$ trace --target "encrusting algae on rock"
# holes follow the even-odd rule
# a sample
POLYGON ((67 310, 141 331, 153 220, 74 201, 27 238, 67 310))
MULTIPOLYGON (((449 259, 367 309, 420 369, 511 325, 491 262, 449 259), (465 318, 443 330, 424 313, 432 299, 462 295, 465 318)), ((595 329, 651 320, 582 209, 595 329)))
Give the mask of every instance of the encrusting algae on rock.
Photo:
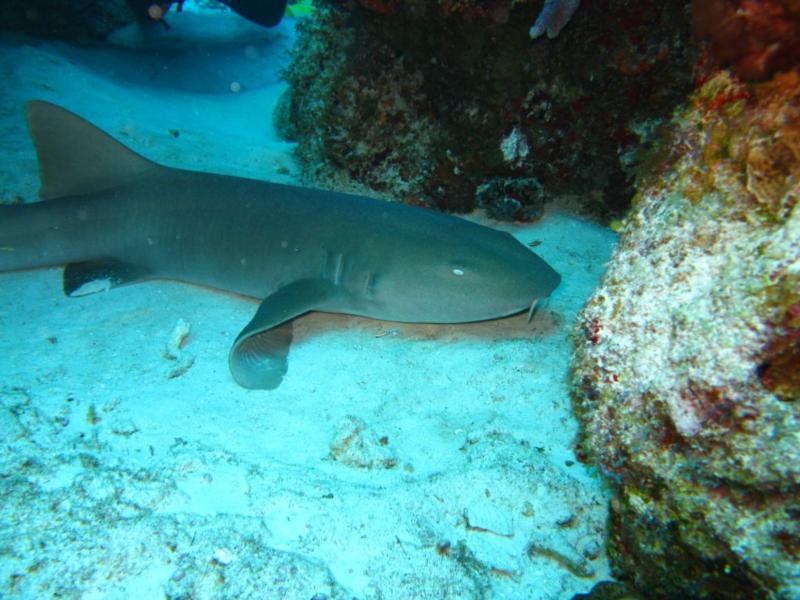
POLYGON ((575 407, 583 427, 578 454, 595 462, 614 484, 609 547, 618 575, 630 577, 655 598, 800 598, 800 291, 800 75, 796 69, 759 84, 744 84, 723 70, 700 81, 686 108, 676 113, 668 149, 639 182, 639 190, 604 279, 579 317, 573 375, 575 407))
POLYGON ((480 207, 497 219, 531 221, 541 217, 544 202, 560 197, 581 198, 573 203, 583 213, 613 219, 628 209, 633 190, 631 184, 640 148, 653 142, 653 135, 692 89, 691 67, 695 56, 687 0, 675 3, 652 0, 617 0, 580 3, 575 0, 495 0, 488 2, 473 0, 361 0, 347 3, 317 0, 315 18, 302 22, 285 76, 288 85, 274 118, 284 137, 297 142, 296 155, 307 185, 346 190, 454 212, 467 212, 480 207))

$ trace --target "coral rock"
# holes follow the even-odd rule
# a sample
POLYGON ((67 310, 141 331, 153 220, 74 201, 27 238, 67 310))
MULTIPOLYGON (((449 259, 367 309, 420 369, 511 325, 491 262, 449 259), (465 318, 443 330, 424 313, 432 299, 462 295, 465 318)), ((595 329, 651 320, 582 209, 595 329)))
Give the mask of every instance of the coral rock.
MULTIPOLYGON (((529 28, 540 8, 543 25, 554 36, 569 12, 551 10, 578 5, 576 0, 542 3, 525 1, 366 0, 350 3, 319 0, 316 20, 302 24, 287 76, 290 91, 278 115, 279 129, 294 135, 305 180, 311 185, 354 190, 451 211, 468 211, 475 208, 476 189, 495 180, 536 180, 548 199, 564 195, 581 198, 586 212, 615 215, 629 206, 638 149, 653 141, 652 136, 691 89, 693 54, 686 1, 614 0, 582 4, 566 28, 554 39, 530 40, 529 28)), ((513 213, 524 218, 539 208, 522 206, 513 213)))
POLYGON ((800 74, 791 71, 766 83, 746 87, 724 72, 711 77, 691 96, 688 106, 674 118, 671 144, 640 182, 640 190, 602 284, 581 312, 574 366, 575 407, 582 422, 581 449, 613 482, 611 550, 617 572, 631 577, 652 598, 799 598, 800 594, 800 373, 800 153, 797 143, 800 124, 800 74))

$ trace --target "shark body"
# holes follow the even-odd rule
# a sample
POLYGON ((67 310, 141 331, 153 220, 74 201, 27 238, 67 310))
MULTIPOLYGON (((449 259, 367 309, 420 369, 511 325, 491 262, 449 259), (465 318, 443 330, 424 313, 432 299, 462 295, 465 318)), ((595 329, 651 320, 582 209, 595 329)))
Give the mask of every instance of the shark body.
POLYGON ((38 155, 41 181, 40 202, 0 207, 0 272, 64 265, 64 292, 72 295, 91 282, 104 281, 107 287, 153 278, 172 279, 238 293, 262 301, 256 313, 235 340, 228 359, 235 381, 246 388, 273 389, 279 385, 287 369, 292 319, 309 311, 337 312, 403 322, 454 323, 499 318, 533 308, 537 299, 548 296, 561 279, 547 263, 508 234, 441 213, 363 197, 162 166, 138 155, 86 121, 61 107, 35 100, 27 106, 29 129, 38 155))

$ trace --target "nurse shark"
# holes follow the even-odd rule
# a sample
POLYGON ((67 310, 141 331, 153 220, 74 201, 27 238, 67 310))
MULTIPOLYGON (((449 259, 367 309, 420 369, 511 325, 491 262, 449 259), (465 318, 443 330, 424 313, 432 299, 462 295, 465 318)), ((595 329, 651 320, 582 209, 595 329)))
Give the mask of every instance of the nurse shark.
POLYGON ((233 378, 246 389, 276 389, 287 371, 292 319, 310 311, 341 313, 401 322, 430 323, 460 323, 500 318, 534 308, 538 300, 549 296, 561 278, 546 262, 507 233, 441 213, 365 197, 162 166, 135 153, 87 121, 56 105, 34 100, 27 105, 28 127, 38 156, 41 185, 39 202, 0 207, 0 272, 65 265, 62 287, 68 296, 154 278, 176 280, 237 293, 261 301, 254 316, 238 335, 228 357, 233 378))

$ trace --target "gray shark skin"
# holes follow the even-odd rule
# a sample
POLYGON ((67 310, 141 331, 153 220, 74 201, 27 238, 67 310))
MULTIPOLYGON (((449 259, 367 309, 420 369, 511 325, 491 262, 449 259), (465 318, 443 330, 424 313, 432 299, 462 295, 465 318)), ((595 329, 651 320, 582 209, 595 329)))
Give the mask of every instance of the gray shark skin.
POLYGON ((561 278, 547 263, 508 234, 449 215, 370 198, 162 166, 141 157, 75 114, 41 100, 27 105, 28 125, 39 159, 41 202, 0 207, 0 272, 64 265, 64 292, 74 296, 91 283, 104 282, 106 288, 153 278, 171 279, 224 290, 258 299, 262 304, 233 344, 228 360, 235 380, 248 389, 275 389, 286 371, 292 319, 310 311, 344 313, 392 321, 426 323, 456 323, 495 319, 534 308, 538 299, 548 297, 561 278))

